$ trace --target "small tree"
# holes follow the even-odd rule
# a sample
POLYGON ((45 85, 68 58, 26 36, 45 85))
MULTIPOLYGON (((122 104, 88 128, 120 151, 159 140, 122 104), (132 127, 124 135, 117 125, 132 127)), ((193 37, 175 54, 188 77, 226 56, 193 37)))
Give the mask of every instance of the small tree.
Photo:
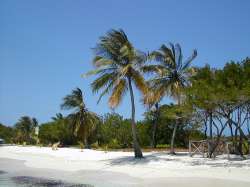
POLYGON ((16 141, 20 143, 23 142, 31 144, 35 142, 34 136, 35 134, 35 129, 38 125, 38 123, 36 119, 35 118, 31 118, 27 116, 22 116, 15 125, 15 128, 17 132, 17 136, 15 138, 16 141))
POLYGON ((76 89, 72 91, 72 93, 63 98, 64 102, 61 106, 62 109, 74 109, 74 112, 69 115, 68 118, 73 127, 75 135, 82 138, 82 142, 83 141, 86 148, 87 148, 91 147, 89 145, 88 138, 92 130, 94 129, 98 119, 97 115, 95 113, 91 112, 87 109, 83 100, 83 94, 80 88, 76 88, 76 89))

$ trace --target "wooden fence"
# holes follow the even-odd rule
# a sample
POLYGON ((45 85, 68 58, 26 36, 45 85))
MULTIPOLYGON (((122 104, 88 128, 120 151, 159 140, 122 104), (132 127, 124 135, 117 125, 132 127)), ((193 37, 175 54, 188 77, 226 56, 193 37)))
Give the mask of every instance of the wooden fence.
POLYGON ((214 157, 221 154, 228 154, 229 157, 229 152, 230 154, 228 147, 229 147, 229 143, 224 141, 220 141, 217 143, 213 141, 208 140, 194 141, 190 140, 192 141, 189 141, 189 156, 198 155, 196 154, 204 156, 202 157, 207 157, 209 153, 209 149, 210 151, 214 145, 216 147, 213 153, 213 157, 214 157), (216 144, 218 145, 215 145, 216 144))

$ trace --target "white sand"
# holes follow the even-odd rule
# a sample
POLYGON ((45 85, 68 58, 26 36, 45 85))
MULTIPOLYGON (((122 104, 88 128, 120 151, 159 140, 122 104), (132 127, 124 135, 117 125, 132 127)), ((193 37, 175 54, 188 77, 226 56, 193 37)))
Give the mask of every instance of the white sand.
POLYGON ((201 178, 212 179, 223 179, 240 181, 250 183, 250 159, 243 160, 235 158, 227 161, 227 155, 220 156, 215 159, 210 159, 198 157, 198 156, 190 158, 187 153, 180 153, 175 156, 170 155, 165 152, 156 152, 144 153, 145 159, 133 159, 133 152, 109 152, 90 150, 84 150, 82 153, 79 149, 67 148, 60 148, 56 151, 52 151, 51 148, 41 147, 43 148, 35 147, 11 146, 2 146, 0 149, 0 158, 16 159, 25 161, 25 166, 33 168, 40 168, 55 169, 63 171, 78 171, 82 170, 95 171, 105 171, 122 173, 136 178, 149 180, 150 179, 158 181, 162 179, 180 178, 192 178, 197 179, 201 178))

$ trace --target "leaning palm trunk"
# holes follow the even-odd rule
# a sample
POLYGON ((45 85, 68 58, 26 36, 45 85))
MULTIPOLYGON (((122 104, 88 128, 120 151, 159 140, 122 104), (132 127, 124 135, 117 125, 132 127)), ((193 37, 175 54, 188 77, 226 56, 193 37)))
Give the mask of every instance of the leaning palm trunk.
POLYGON ((156 148, 156 144, 157 144, 156 140, 157 126, 159 114, 159 110, 158 112, 159 108, 158 103, 156 103, 155 106, 156 109, 154 118, 155 118, 153 122, 153 126, 152 137, 151 146, 152 148, 156 148))
POLYGON ((139 145, 138 140, 136 128, 135 119, 135 109, 134 98, 132 86, 131 82, 131 78, 128 78, 129 88, 130 93, 132 110, 131 117, 132 132, 133 140, 133 146, 134 150, 135 158, 141 158, 143 157, 141 149, 139 145))
POLYGON ((175 148, 174 150, 175 146, 174 148, 174 142, 176 134, 176 132, 178 124, 178 119, 177 119, 175 124, 174 127, 174 128, 171 140, 171 147, 170 154, 175 154, 175 148))
MULTIPOLYGON (((179 119, 177 115, 176 118, 176 120, 173 131, 171 141, 171 145, 170 154, 175 154, 175 149, 174 144, 177 128, 179 123, 179 119)), ((178 97, 177 101, 177 105, 180 106, 180 98, 178 97)))

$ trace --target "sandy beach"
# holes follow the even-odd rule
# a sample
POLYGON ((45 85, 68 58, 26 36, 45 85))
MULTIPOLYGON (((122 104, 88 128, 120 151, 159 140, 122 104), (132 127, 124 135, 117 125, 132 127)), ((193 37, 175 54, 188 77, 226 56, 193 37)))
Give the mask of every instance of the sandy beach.
POLYGON ((231 156, 232 159, 228 160, 226 155, 222 155, 215 159, 209 159, 196 156, 191 158, 186 152, 181 152, 174 156, 167 154, 167 152, 149 152, 144 154, 145 158, 139 160, 133 158, 133 152, 106 152, 86 149, 82 151, 72 148, 60 148, 56 151, 52 151, 50 147, 41 147, 3 146, 0 149, 0 169, 16 175, 24 175, 40 177, 64 179, 68 181, 83 182, 97 186, 150 186, 154 185, 161 186, 171 185, 178 186, 200 186, 201 184, 204 186, 233 186, 237 184, 238 187, 250 185, 250 159, 244 160, 231 156))

